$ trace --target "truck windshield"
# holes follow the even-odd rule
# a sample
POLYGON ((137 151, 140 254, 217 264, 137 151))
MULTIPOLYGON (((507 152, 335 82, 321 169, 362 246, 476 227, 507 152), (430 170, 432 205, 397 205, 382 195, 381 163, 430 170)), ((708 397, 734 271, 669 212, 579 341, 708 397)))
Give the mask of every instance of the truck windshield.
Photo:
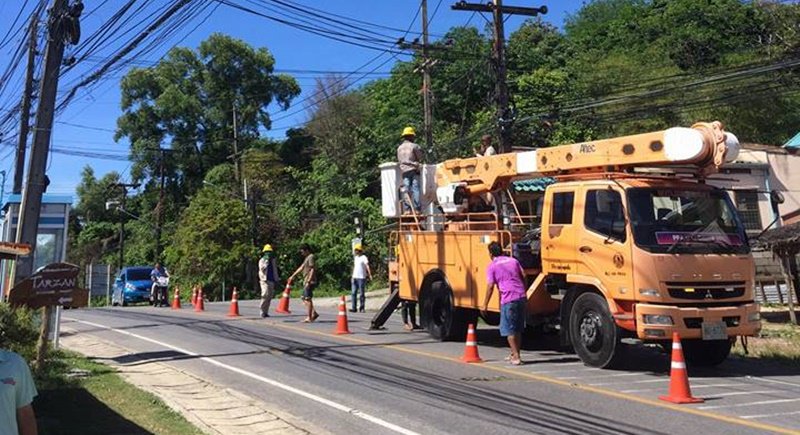
POLYGON ((677 190, 646 188, 632 188, 627 191, 631 224, 635 243, 641 248, 653 253, 748 253, 749 249, 743 227, 736 214, 727 193, 721 190, 677 190))

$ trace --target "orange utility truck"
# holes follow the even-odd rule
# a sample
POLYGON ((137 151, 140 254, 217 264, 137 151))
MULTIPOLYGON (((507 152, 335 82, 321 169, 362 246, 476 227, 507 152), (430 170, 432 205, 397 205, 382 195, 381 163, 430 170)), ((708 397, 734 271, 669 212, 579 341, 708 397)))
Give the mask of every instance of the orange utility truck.
MULTIPOLYGON (((659 343, 668 346, 673 332, 680 333, 687 358, 696 364, 715 365, 725 360, 736 337, 755 335, 760 329, 759 308, 753 297, 754 266, 745 231, 727 192, 705 183, 726 162, 734 161, 739 151, 738 139, 716 122, 637 135, 488 156, 449 160, 422 168, 421 177, 423 212, 415 215, 400 215, 400 202, 406 194, 399 189, 401 176, 395 163, 382 164, 383 215, 398 219, 398 227, 390 238, 394 255, 389 265, 393 293, 373 320, 373 327, 380 327, 401 300, 419 302, 421 323, 433 337, 443 340, 463 337, 468 323, 475 321, 486 292, 486 269, 490 262, 487 244, 496 240, 522 263, 528 283, 528 327, 558 330, 563 344, 572 346, 579 357, 589 366, 610 367, 620 360, 625 343, 659 343), (508 189, 513 181, 547 177, 554 179, 544 192, 540 223, 520 214, 508 189)), ((497 324, 500 303, 495 292, 484 321, 497 324)))

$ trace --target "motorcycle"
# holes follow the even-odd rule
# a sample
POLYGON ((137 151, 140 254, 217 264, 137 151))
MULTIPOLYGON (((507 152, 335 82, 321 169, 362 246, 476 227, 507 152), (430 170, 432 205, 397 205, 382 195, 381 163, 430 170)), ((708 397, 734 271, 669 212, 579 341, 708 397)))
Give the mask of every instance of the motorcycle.
POLYGON ((168 296, 169 277, 165 276, 161 276, 156 278, 151 288, 150 300, 151 306, 169 306, 168 296))

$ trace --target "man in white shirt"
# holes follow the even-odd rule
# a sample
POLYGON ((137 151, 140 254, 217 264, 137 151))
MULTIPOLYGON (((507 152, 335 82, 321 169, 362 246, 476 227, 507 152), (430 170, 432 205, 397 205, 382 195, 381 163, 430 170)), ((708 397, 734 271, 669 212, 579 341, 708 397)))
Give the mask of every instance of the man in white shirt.
POLYGON ((356 312, 357 306, 357 301, 360 302, 359 312, 365 312, 365 291, 367 279, 372 279, 368 259, 363 253, 361 244, 354 245, 354 265, 352 275, 351 287, 352 291, 351 296, 351 312, 356 312))
POLYGON ((0 435, 37 435, 37 427, 32 402, 37 393, 28 365, 22 357, 15 353, 4 349, 0 349, 0 435))

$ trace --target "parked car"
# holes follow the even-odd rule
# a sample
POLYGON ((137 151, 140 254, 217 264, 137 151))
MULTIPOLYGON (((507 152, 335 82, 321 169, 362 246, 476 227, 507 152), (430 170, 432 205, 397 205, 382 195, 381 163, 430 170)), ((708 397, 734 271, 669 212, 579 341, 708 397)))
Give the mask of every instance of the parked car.
POLYGON ((149 302, 152 283, 150 276, 153 267, 145 266, 133 266, 123 268, 116 277, 112 289, 112 305, 116 306, 119 305, 126 306, 131 303, 144 302, 149 302))

